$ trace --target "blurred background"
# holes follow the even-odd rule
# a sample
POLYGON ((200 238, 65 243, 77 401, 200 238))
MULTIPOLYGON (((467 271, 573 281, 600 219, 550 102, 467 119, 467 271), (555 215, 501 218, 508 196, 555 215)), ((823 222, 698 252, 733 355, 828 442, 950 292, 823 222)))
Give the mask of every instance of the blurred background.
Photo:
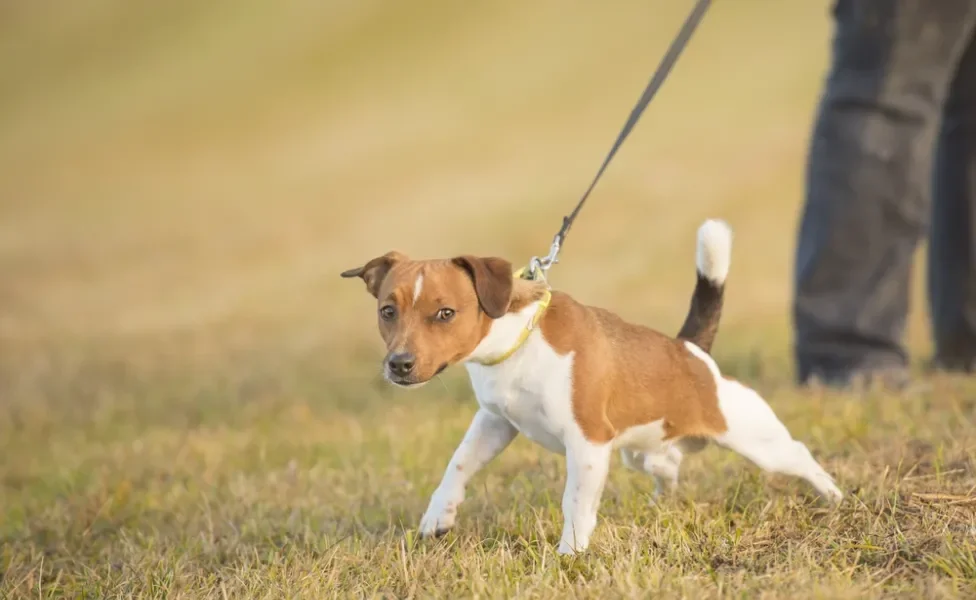
MULTIPOLYGON (((497 0, 483 3, 344 0, 135 2, 119 0, 0 3, 0 342, 8 385, 52 364, 122 359, 127 368, 182 364, 200 367, 258 353, 285 361, 304 357, 327 378, 342 377, 358 364, 374 369, 382 353, 373 318, 375 307, 360 283, 341 280, 337 273, 394 248, 414 257, 442 257, 464 252, 505 256, 517 264, 546 251, 552 236, 591 178, 690 7, 690 2, 621 0, 612 3, 497 0)), ((695 229, 707 216, 727 219, 736 232, 730 291, 717 351, 733 362, 758 356, 789 370, 791 265, 807 141, 829 52, 829 2, 734 1, 716 2, 666 84, 604 178, 575 226, 552 280, 555 286, 667 332, 677 331, 692 291, 695 229)), ((913 347, 927 344, 918 301, 911 331, 913 347)))
MULTIPOLYGON (((694 0, 454 0, 0 0, 0 592, 32 597, 217 597, 262 597, 417 596, 495 596, 519 589, 539 597, 582 596, 581 581, 623 597, 665 585, 691 598, 728 591, 852 597, 852 577, 865 597, 951 588, 972 582, 973 391, 937 383, 930 395, 835 398, 793 392, 790 310, 793 256, 808 140, 829 55, 831 0, 718 0, 576 222, 550 282, 577 297, 673 335, 685 316, 694 284, 695 232, 704 218, 724 218, 736 233, 717 357, 724 372, 757 385, 780 416, 859 500, 831 518, 809 509, 796 482, 768 482, 730 453, 713 452, 682 467, 682 489, 691 501, 648 507, 649 479, 616 469, 601 509, 602 539, 615 553, 564 568, 546 558, 559 537, 563 458, 520 438, 479 480, 464 509, 466 525, 447 545, 407 552, 405 545, 476 407, 463 369, 451 369, 423 390, 403 391, 382 382, 374 299, 339 273, 395 248, 418 259, 473 254, 504 256, 518 266, 548 250, 552 237, 589 183, 694 0)), ((915 288, 908 344, 919 358, 930 351, 921 286, 915 288)))

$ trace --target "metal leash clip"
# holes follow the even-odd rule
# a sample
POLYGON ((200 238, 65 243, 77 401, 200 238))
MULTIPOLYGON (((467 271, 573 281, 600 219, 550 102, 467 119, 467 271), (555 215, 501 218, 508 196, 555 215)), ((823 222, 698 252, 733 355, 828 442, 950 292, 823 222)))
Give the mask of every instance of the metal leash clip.
POLYGON ((553 241, 547 256, 543 258, 536 257, 532 257, 529 263, 528 269, 526 271, 526 278, 530 280, 540 279, 548 285, 547 277, 546 276, 547 272, 554 264, 558 263, 558 255, 561 248, 560 239, 561 235, 557 234, 553 241))

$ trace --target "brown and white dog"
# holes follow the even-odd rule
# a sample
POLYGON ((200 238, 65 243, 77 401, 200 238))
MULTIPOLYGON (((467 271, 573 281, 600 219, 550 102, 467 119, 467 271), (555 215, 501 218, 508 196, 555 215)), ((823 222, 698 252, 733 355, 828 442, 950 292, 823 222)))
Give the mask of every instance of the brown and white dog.
POLYGON ((341 274, 345 277, 361 277, 378 301, 378 326, 388 351, 383 366, 386 379, 401 387, 422 386, 450 365, 465 363, 480 407, 452 458, 419 526, 422 536, 441 535, 452 527, 468 481, 520 433, 546 448, 566 456, 567 478, 562 503, 564 523, 558 552, 568 554, 586 550, 597 519, 598 506, 613 450, 620 450, 625 466, 654 476, 657 483, 676 484, 682 455, 700 450, 710 441, 739 453, 767 471, 802 477, 831 502, 839 502, 843 494, 802 443, 795 440, 756 391, 724 376, 708 353, 717 331, 731 255, 732 232, 724 222, 709 219, 698 229, 697 281, 688 316, 677 338, 627 322, 607 310, 586 306, 540 282, 514 278, 511 264, 503 259, 465 256, 451 259, 414 261, 394 251, 341 274))

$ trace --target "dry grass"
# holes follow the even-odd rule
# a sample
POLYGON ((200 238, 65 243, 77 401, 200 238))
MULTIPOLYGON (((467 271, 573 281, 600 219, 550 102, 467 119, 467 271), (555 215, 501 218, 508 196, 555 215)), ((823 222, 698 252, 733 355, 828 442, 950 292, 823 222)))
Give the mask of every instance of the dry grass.
POLYGON ((198 372, 188 365, 147 373, 123 362, 52 363, 5 413, 2 425, 3 586, 16 597, 507 597, 641 597, 653 592, 671 596, 963 597, 976 591, 974 492, 976 473, 972 383, 938 379, 931 394, 909 399, 870 395, 862 398, 804 395, 776 386, 764 386, 779 413, 853 495, 836 513, 822 508, 803 485, 764 476, 738 458, 713 449, 686 462, 680 494, 650 506, 651 481, 616 467, 605 494, 601 520, 591 553, 573 561, 553 554, 560 528, 562 460, 520 439, 473 483, 456 532, 435 543, 416 541, 412 530, 474 408, 463 380, 446 377, 444 389, 409 395, 391 392, 367 374, 338 385, 310 359, 260 357, 198 372))
MULTIPOLYGON (((380 349, 362 287, 338 279, 337 272, 393 247, 418 256, 492 252, 520 260, 544 250, 561 216, 585 185, 684 11, 677 3, 447 2, 134 2, 93 0, 57 6, 28 1, 0 5, 0 394, 0 594, 15 597, 595 597, 964 597, 976 594, 976 446, 973 442, 976 383, 932 378, 931 389, 913 397, 817 395, 792 390, 788 327, 789 270, 805 146, 829 39, 825 3, 719 2, 574 230, 555 283, 580 298, 672 332, 681 320, 690 291, 694 228, 708 215, 728 218, 737 234, 729 300, 716 354, 727 371, 760 387, 783 419, 853 494, 839 511, 827 512, 796 482, 762 476, 741 460, 713 449, 687 462, 679 495, 649 506, 650 481, 617 468, 611 476, 591 554, 570 561, 553 555, 560 522, 561 460, 521 439, 472 484, 456 531, 437 543, 418 542, 412 531, 475 407, 459 372, 415 394, 390 390, 375 375, 380 349)), ((927 351, 922 302, 916 302, 910 337, 921 358, 927 351)))

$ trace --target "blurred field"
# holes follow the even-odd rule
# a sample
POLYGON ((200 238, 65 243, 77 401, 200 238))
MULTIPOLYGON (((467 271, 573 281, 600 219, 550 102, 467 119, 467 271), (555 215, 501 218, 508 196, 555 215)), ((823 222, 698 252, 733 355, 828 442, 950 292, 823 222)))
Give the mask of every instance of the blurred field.
MULTIPOLYGON (((0 544, 0 594, 16 597, 589 597, 661 595, 761 597, 963 596, 976 592, 975 505, 976 447, 972 442, 976 384, 933 378, 931 391, 915 397, 814 395, 791 390, 789 323, 790 268, 808 133, 826 61, 830 30, 826 2, 718 2, 576 224, 552 282, 580 298, 672 333, 681 324, 693 282, 694 229, 705 217, 725 217, 737 232, 729 294, 716 354, 726 370, 761 387, 781 417, 855 496, 837 513, 824 512, 801 485, 761 476, 743 462, 714 450, 686 462, 680 496, 649 508, 650 482, 618 469, 611 475, 592 554, 574 561, 556 559, 562 460, 520 439, 472 485, 455 533, 438 543, 417 543, 411 533, 475 407, 461 371, 416 394, 391 390, 378 380, 379 345, 369 296, 337 273, 393 248, 420 258, 468 253, 502 255, 517 263, 545 250, 562 217, 584 189, 691 2, 380 2, 371 0, 57 3, 43 1, 0 3, 0 544)), ((928 352, 923 299, 918 295, 910 335, 920 359, 928 352)))

